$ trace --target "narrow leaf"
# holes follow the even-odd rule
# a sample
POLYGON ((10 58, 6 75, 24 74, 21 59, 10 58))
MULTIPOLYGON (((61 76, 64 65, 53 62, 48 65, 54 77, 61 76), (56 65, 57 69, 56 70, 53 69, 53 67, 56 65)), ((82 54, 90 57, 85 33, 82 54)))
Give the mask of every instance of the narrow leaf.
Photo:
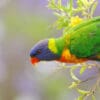
POLYGON ((73 0, 70 0, 70 10, 72 10, 73 6, 73 0))
POLYGON ((55 15, 58 17, 63 16, 57 12, 54 12, 54 16, 55 15))
POLYGON ((77 87, 78 84, 76 82, 72 82, 72 83, 69 87, 70 89, 73 88, 77 87))
POLYGON ((71 70, 70 71, 71 76, 73 80, 77 81, 81 81, 75 76, 76 75, 72 72, 80 66, 72 66, 71 70))
POLYGON ((88 1, 86 0, 80 0, 82 4, 86 7, 88 6, 88 1))
POLYGON ((88 94, 91 92, 89 91, 79 89, 76 90, 81 94, 85 94, 83 95, 88 94))
POLYGON ((92 96, 92 100, 96 100, 95 96, 93 94, 92 96))
POLYGON ((62 5, 62 0, 58 0, 58 6, 61 7, 62 5))
POLYGON ((84 100, 84 96, 82 95, 83 96, 79 96, 76 100, 84 100))
POLYGON ((70 73, 73 80, 78 81, 80 81, 71 70, 71 73, 70 73))
POLYGON ((98 2, 95 2, 92 7, 91 10, 91 16, 93 16, 95 10, 98 4, 98 2))
POLYGON ((80 70, 80 75, 81 73, 82 75, 87 68, 87 66, 82 66, 80 70))

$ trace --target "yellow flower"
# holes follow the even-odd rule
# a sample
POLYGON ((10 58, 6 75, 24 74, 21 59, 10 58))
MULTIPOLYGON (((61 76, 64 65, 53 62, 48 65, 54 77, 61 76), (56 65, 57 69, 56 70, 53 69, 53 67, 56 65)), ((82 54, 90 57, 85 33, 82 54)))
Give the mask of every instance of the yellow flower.
POLYGON ((83 21, 83 19, 78 16, 74 16, 76 17, 71 17, 71 20, 69 25, 72 27, 74 27, 75 26, 83 21))

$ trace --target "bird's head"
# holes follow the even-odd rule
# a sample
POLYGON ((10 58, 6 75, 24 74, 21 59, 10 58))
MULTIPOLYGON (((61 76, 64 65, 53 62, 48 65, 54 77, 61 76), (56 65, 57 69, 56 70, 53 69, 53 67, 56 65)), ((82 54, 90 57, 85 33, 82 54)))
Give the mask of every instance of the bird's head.
POLYGON ((56 46, 55 43, 54 39, 45 39, 47 40, 43 40, 39 42, 35 45, 34 46, 31 50, 30 52, 31 62, 33 64, 38 63, 40 61, 47 61, 56 60, 60 58, 60 56, 56 53, 57 49, 55 46, 56 46))

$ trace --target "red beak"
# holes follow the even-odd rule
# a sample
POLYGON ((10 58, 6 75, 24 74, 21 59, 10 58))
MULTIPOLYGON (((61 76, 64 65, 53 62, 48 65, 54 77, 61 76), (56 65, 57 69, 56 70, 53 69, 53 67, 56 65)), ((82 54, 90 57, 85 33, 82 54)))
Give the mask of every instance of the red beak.
POLYGON ((40 61, 38 58, 34 57, 32 58, 31 59, 31 63, 34 64, 35 64, 40 61))

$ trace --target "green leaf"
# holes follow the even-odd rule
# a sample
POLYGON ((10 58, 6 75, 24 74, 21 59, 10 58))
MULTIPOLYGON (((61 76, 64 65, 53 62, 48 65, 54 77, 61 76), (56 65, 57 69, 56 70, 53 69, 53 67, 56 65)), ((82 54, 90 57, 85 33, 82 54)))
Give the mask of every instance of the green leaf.
POLYGON ((66 6, 62 4, 62 0, 48 0, 48 7, 52 9, 53 11, 54 9, 54 13, 58 18, 55 25, 57 29, 62 29, 66 30, 69 25, 69 21, 71 17, 73 17, 77 15, 82 15, 83 17, 84 18, 88 18, 86 19, 91 18, 92 18, 92 16, 96 8, 97 4, 96 0, 76 0, 77 4, 77 7, 74 7, 73 2, 74 4, 74 0, 67 0, 67 4, 66 6))
POLYGON ((82 8, 83 4, 81 1, 82 0, 77 0, 77 3, 80 8, 81 6, 82 8))
POLYGON ((58 0, 58 6, 61 7, 62 5, 62 0, 58 0))
MULTIPOLYGON (((56 21, 54 25, 57 29, 61 29, 67 27, 68 25, 68 20, 65 15, 61 15, 60 18, 58 14, 57 16, 59 17, 57 21, 56 21)), ((56 14, 57 14, 57 13, 56 12, 56 14)))
POLYGON ((86 0, 80 0, 80 1, 86 8, 88 5, 88 1, 86 0))
POLYGON ((72 83, 69 87, 70 89, 73 88, 77 87, 78 83, 74 82, 72 82, 72 83))
POLYGON ((90 91, 83 90, 79 89, 76 90, 80 93, 80 94, 85 95, 90 93, 90 91))
POLYGON ((68 14, 69 10, 66 6, 62 6, 63 11, 67 14, 68 14))
POLYGON ((72 79, 76 81, 80 81, 75 75, 71 70, 71 75, 72 79))
POLYGON ((77 81, 81 81, 75 76, 76 75, 72 72, 80 66, 72 66, 71 70, 70 71, 71 76, 73 80, 77 81))
POLYGON ((90 11, 92 17, 93 15, 95 10, 98 4, 97 0, 93 5, 91 9, 91 13, 90 11))
POLYGON ((80 75, 81 73, 82 75, 87 68, 87 66, 82 66, 80 70, 80 75))
POLYGON ((58 16, 56 17, 61 17, 61 14, 57 12, 54 12, 54 15, 58 16))
POLYGON ((73 0, 68 1, 70 2, 70 10, 72 10, 73 6, 73 0))
POLYGON ((84 100, 84 95, 80 95, 82 96, 80 96, 75 100, 84 100))
POLYGON ((96 100, 95 96, 93 94, 92 96, 92 100, 96 100))
POLYGON ((54 10, 58 9, 57 8, 56 5, 55 0, 48 0, 48 7, 54 10))
POLYGON ((55 0, 48 0, 49 3, 51 3, 55 4, 55 0))

